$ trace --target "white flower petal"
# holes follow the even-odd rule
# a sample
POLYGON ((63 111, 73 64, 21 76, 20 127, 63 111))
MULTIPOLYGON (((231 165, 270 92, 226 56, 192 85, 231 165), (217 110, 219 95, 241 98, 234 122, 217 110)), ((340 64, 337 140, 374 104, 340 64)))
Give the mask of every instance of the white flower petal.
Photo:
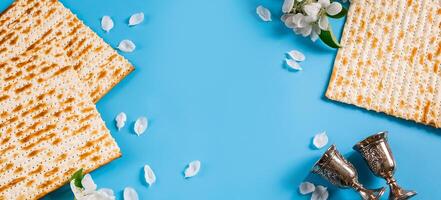
POLYGON ((312 32, 316 33, 318 36, 321 32, 321 30, 319 26, 317 25, 313 25, 312 30, 312 32))
POLYGON ((287 53, 293 60, 298 61, 300 62, 305 60, 306 57, 305 56, 303 53, 297 50, 292 50, 288 52, 287 53))
POLYGON ((104 31, 109 32, 114 26, 113 20, 112 20, 110 16, 103 16, 101 22, 101 26, 104 31))
POLYGON ((135 189, 130 187, 126 187, 124 190, 123 194, 124 200, 139 200, 138 194, 137 193, 135 189))
POLYGON ((123 112, 122 112, 118 114, 115 119, 116 123, 116 126, 118 129, 119 130, 125 126, 125 121, 126 123, 127 118, 126 114, 123 112))
POLYGON ((82 197, 83 195, 84 197, 84 191, 80 188, 77 187, 74 182, 76 181, 72 180, 70 183, 71 190, 74 195, 75 198, 78 199, 82 197))
MULTIPOLYGON (((106 188, 102 188, 95 192, 95 198, 91 198, 91 200, 115 200, 115 196, 113 190, 111 189, 106 188)), ((86 198, 86 200, 90 200, 88 199, 86 198)), ((81 200, 83 199, 79 199, 77 200, 81 200)))
POLYGON ((156 182, 156 178, 155 174, 152 169, 149 165, 145 165, 144 168, 144 175, 146 183, 150 186, 156 182))
POLYGON ((148 119, 145 117, 139 117, 136 121, 134 125, 134 129, 135 133, 139 136, 145 132, 148 127, 148 119))
POLYGON ((94 182, 90 174, 86 174, 81 181, 82 186, 83 184, 84 190, 87 194, 88 193, 96 190, 97 188, 97 186, 94 182))
POLYGON ((329 195, 329 194, 326 187, 319 185, 318 185, 313 193, 312 192, 311 200, 327 200, 329 195))
POLYGON ((316 22, 318 20, 318 16, 306 16, 304 17, 303 18, 304 23, 303 21, 303 23, 310 24, 316 22))
POLYGON ((296 23, 295 25, 293 18, 294 20, 294 16, 290 16, 283 22, 285 22, 285 26, 289 28, 294 28, 296 27, 296 23))
POLYGON ((285 61, 286 65, 292 69, 300 71, 303 70, 299 64, 299 63, 294 60, 290 59, 285 59, 285 61))
POLYGON ((282 11, 283 13, 287 13, 291 12, 291 11, 293 8, 295 2, 293 1, 295 0, 285 0, 282 7, 282 11))
POLYGON ((136 45, 130 40, 122 40, 119 44, 117 48, 120 50, 124 52, 132 52, 136 49, 136 45))
POLYGON ((202 163, 198 160, 196 160, 191 162, 190 162, 186 169, 184 173, 185 177, 185 178, 189 178, 194 176, 198 174, 200 170, 201 164, 202 163))
POLYGON ((282 22, 285 22, 288 17, 289 19, 289 17, 294 15, 291 14, 283 14, 280 19, 282 22))
POLYGON ((318 0, 318 3, 320 3, 321 7, 324 8, 328 7, 330 4, 330 0, 318 0))
POLYGON ((138 13, 136 13, 131 16, 129 20, 129 24, 130 26, 134 26, 139 24, 143 22, 144 20, 144 13, 142 12, 138 13))
POLYGON ((317 41, 317 40, 319 37, 319 35, 317 34, 318 33, 313 31, 310 36, 310 37, 313 42, 317 41))
POLYGON ((309 182, 302 182, 299 186, 299 192, 303 195, 305 195, 311 193, 315 191, 315 185, 309 182))
POLYGON ((313 17, 317 17, 318 14, 321 8, 321 4, 319 3, 312 3, 305 5, 303 8, 303 9, 307 15, 313 17))
POLYGON ((313 139, 313 145, 317 148, 319 149, 322 148, 327 145, 328 141, 328 137, 326 133, 327 132, 323 132, 316 134, 313 139))
POLYGON ((302 28, 296 27, 295 26, 292 30, 295 32, 293 33, 300 35, 298 34, 302 34, 301 33, 302 28))
POLYGON ((327 7, 326 8, 326 13, 332 16, 336 15, 340 13, 342 9, 342 5, 338 2, 334 2, 332 3, 327 7))
POLYGON ((312 25, 308 24, 300 30, 301 33, 303 37, 306 37, 310 35, 312 31, 312 27, 313 29, 312 25))
POLYGON ((260 5, 256 8, 256 12, 258 15, 262 20, 267 22, 268 21, 272 21, 271 16, 271 12, 266 8, 260 5))
POLYGON ((305 27, 306 26, 306 22, 304 20, 305 16, 301 13, 298 13, 294 15, 292 19, 292 20, 296 27, 301 28, 305 27))
POLYGON ((324 30, 328 30, 329 24, 328 17, 325 15, 324 15, 320 17, 319 20, 318 25, 320 29, 324 30))

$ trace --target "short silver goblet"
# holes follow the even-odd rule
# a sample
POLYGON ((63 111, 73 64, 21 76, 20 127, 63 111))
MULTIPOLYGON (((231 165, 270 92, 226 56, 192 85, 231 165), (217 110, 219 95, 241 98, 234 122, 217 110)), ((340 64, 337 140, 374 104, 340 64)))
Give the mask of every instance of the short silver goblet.
POLYGON ((321 158, 317 161, 312 170, 312 172, 319 175, 334 185, 341 188, 352 188, 356 190, 361 196, 362 200, 378 200, 384 193, 385 189, 384 187, 377 189, 372 190, 366 189, 363 185, 359 183, 358 178, 358 174, 354 166, 348 161, 339 153, 334 145, 330 146, 321 158))
POLYGON ((368 163, 369 167, 374 174, 385 179, 390 188, 389 200, 403 200, 411 198, 417 194, 415 191, 405 190, 399 186, 393 176, 396 166, 390 147, 387 141, 387 132, 385 131, 370 136, 365 139, 354 145, 353 149, 359 152, 363 156, 365 161, 368 163))

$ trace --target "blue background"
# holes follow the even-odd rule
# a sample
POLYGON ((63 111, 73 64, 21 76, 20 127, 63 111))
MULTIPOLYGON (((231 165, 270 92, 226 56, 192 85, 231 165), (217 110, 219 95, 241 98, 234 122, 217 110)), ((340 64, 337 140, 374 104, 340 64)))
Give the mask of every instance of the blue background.
MULTIPOLYGON (((441 199, 441 194, 438 183, 441 177, 439 153, 441 149, 440 130, 327 100, 324 96, 336 51, 326 47, 319 42, 313 43, 308 39, 295 35, 279 21, 282 0, 224 0, 218 1, 196 0, 129 0, 63 0, 61 1, 111 45, 116 47, 121 39, 132 39, 138 47, 134 53, 122 54, 134 64, 137 69, 105 96, 97 105, 102 116, 122 150, 123 157, 93 172, 92 175, 99 187, 110 187, 116 192, 118 199, 122 199, 122 190, 127 186, 135 187, 141 199, 220 199, 310 199, 298 193, 298 185, 305 179, 329 186, 330 199, 358 199, 357 194, 350 190, 341 190, 329 185, 318 177, 309 175, 309 169, 326 149, 314 150, 311 146, 312 135, 326 130, 332 143, 359 168, 361 182, 371 188, 382 186, 386 183, 381 179, 373 177, 359 155, 351 150, 352 145, 367 136, 381 130, 389 130, 390 142, 398 165, 396 176, 400 185, 420 192, 414 199, 441 199), (307 60, 301 63, 305 71, 293 72, 283 68, 284 53, 295 48, 305 53, 307 60), (132 130, 134 120, 143 114, 150 119, 150 127, 144 135, 137 137, 132 130), (203 166, 199 175, 190 179, 183 179, 183 171, 189 161, 200 159, 203 166), (142 166, 148 163, 156 173, 157 183, 148 188, 143 179, 142 166), (260 3, 273 11, 273 22, 265 23, 256 16, 255 9, 260 3), (141 11, 146 14, 145 23, 135 27, 127 27, 129 15, 141 11), (115 129, 114 118, 121 110, 128 114, 128 125, 119 132, 115 129), (103 15, 111 15, 116 26, 109 34, 100 29, 100 20, 103 15)), ((73 199, 68 187, 64 187, 48 195, 47 199, 73 199)), ((331 23, 339 36, 343 25, 343 20, 331 23)), ((3 11, 13 0, 3 0, 0 4, 3 11)))

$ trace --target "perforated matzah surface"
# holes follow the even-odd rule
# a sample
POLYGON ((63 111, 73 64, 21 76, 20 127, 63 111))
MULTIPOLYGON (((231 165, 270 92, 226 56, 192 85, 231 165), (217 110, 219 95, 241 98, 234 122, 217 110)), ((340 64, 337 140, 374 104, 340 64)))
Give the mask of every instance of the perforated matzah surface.
POLYGON ((8 9, 1 14, 0 19, 0 60, 10 58, 28 49, 45 43, 51 40, 56 40, 58 45, 62 46, 67 55, 72 60, 74 68, 78 73, 80 79, 86 83, 92 98, 95 102, 105 95, 109 90, 134 69, 131 64, 78 19, 72 12, 56 0, 16 0, 8 9))
POLYGON ((120 156, 120 150, 101 119, 82 81, 78 78, 76 73, 68 63, 62 49, 50 43, 32 49, 22 54, 0 62, 0 200, 25 199, 36 199, 65 184, 73 173, 80 168, 90 171, 120 156))
POLYGON ((434 126, 441 127, 441 0, 354 0, 351 5, 341 41, 343 48, 339 49, 326 95, 328 98, 368 109, 386 113, 394 116, 434 126))

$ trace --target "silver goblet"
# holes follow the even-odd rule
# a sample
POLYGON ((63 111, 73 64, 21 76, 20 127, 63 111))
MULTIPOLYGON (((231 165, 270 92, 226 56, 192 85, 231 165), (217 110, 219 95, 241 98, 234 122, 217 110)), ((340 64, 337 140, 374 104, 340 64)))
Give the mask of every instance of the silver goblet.
POLYGON ((417 194, 415 191, 405 190, 399 186, 393 176, 396 166, 391 150, 387 141, 387 133, 388 132, 384 131, 368 137, 355 145, 354 145, 353 149, 359 152, 363 156, 365 161, 368 163, 369 167, 374 174, 385 179, 390 188, 389 200, 403 200, 411 198, 417 194))
POLYGON ((358 174, 354 166, 348 161, 339 153, 334 145, 330 146, 321 158, 317 161, 312 170, 312 172, 321 176, 328 181, 334 185, 341 188, 352 188, 359 192, 363 200, 377 200, 384 194, 385 188, 383 187, 378 189, 372 190, 366 189, 363 185, 359 183, 358 178, 358 174))

